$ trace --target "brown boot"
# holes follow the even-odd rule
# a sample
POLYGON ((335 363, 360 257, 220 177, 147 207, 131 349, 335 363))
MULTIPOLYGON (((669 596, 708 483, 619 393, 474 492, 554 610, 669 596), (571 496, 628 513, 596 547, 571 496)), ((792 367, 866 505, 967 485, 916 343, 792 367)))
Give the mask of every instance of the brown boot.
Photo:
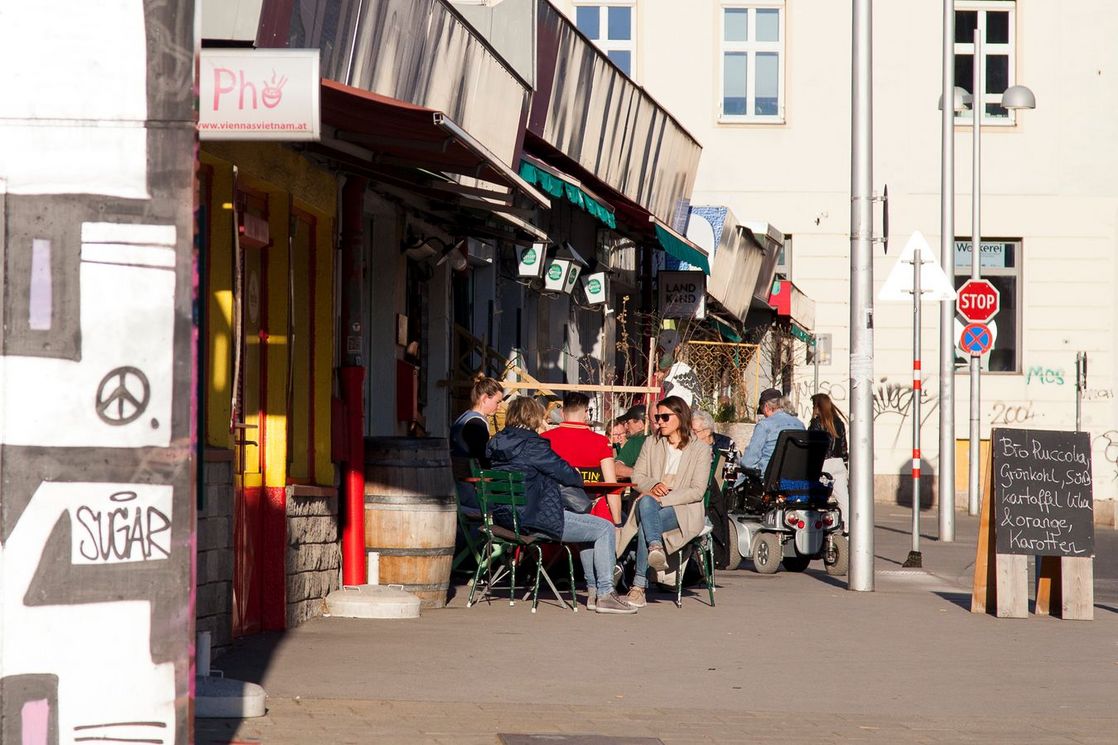
POLYGON ((633 586, 624 599, 625 602, 636 608, 640 608, 645 607, 647 603, 646 598, 646 592, 645 588, 633 586))

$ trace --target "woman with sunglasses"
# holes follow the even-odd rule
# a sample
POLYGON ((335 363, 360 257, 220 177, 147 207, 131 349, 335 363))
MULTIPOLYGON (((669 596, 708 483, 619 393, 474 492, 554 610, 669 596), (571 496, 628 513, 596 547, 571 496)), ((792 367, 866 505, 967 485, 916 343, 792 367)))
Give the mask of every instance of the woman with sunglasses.
POLYGON ((691 428, 691 409, 681 397, 669 396, 658 403, 654 414, 655 434, 645 442, 634 468, 632 480, 640 494, 624 528, 618 546, 625 547, 635 532, 637 539, 636 572, 631 590, 625 600, 631 605, 642 608, 646 603, 648 567, 661 571, 667 569, 667 555, 680 549, 701 532, 705 524, 704 495, 707 487, 711 465, 711 448, 693 435, 691 428))

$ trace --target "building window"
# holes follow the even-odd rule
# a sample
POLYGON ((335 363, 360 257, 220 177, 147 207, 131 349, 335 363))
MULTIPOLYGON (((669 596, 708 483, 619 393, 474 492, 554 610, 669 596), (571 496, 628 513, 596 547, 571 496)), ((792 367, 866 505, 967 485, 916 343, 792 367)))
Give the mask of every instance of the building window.
POLYGON ((1014 114, 1000 106, 1001 97, 1005 90, 1015 84, 1015 3, 1011 0, 985 0, 981 2, 959 0, 955 5, 955 85, 973 93, 975 64, 974 33, 976 29, 981 33, 982 43, 981 59, 983 82, 980 100, 972 109, 956 114, 956 122, 972 122, 972 111, 982 107, 984 124, 1013 124, 1014 114))
POLYGON ((635 61, 635 8, 632 2, 598 3, 577 5, 575 9, 575 19, 577 28, 592 41, 629 77, 634 77, 635 61))
MULTIPOLYGON (((980 261, 981 277, 990 281, 1000 293, 1000 310, 990 323, 994 338, 992 350, 980 359, 981 369, 988 372, 1017 373, 1021 372, 1021 272, 1022 256, 1020 239, 1005 239, 983 238, 980 243, 980 261)), ((957 238, 955 242, 955 271, 954 284, 957 289, 970 278, 972 259, 972 241, 968 238, 957 238)), ((969 365, 969 358, 956 349, 956 365, 963 366, 969 365)), ((961 333, 965 323, 960 316, 956 318, 956 339, 961 333)))
POLYGON ((785 234, 783 243, 779 250, 774 275, 774 279, 792 280, 792 272, 793 238, 792 234, 785 234))
POLYGON ((724 121, 782 122, 784 113, 784 20, 783 3, 767 3, 758 5, 727 6, 722 8, 721 59, 721 94, 720 118, 724 121))

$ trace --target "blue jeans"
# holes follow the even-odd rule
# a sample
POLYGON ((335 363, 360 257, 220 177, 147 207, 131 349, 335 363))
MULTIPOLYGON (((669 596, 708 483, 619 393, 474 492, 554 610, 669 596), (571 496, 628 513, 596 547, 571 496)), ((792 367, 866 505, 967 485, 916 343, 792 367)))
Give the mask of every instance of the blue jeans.
POLYGON ((596 587, 598 596, 603 597, 613 591, 613 569, 615 562, 615 528, 609 521, 593 515, 575 513, 564 511, 563 533, 561 537, 562 543, 588 543, 593 545, 583 549, 579 553, 588 587, 596 587))
POLYGON ((635 574, 633 583, 635 587, 646 588, 648 583, 647 575, 649 567, 648 558, 650 544, 657 543, 663 546, 663 533, 680 527, 673 507, 663 507, 652 496, 643 496, 637 501, 638 519, 637 546, 635 574))

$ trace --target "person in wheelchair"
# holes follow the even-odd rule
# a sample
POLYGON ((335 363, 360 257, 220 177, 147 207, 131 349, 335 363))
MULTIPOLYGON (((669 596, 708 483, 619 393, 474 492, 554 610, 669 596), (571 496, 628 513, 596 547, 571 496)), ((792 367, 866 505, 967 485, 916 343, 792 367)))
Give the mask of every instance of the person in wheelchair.
POLYGON ((632 481, 640 494, 622 531, 618 545, 624 549, 635 534, 637 539, 636 568, 633 585, 625 600, 634 607, 643 607, 646 603, 649 567, 661 571, 667 569, 667 555, 683 548, 705 528, 704 498, 710 474, 712 449, 693 435, 691 428, 691 409, 681 397, 670 396, 657 403, 655 416, 656 428, 654 436, 645 441, 633 470, 632 481))
POLYGON ((740 467, 760 482, 774 451, 780 432, 787 430, 806 430, 804 423, 786 410, 783 394, 774 387, 760 393, 758 408, 759 420, 754 429, 750 441, 738 462, 740 467))

